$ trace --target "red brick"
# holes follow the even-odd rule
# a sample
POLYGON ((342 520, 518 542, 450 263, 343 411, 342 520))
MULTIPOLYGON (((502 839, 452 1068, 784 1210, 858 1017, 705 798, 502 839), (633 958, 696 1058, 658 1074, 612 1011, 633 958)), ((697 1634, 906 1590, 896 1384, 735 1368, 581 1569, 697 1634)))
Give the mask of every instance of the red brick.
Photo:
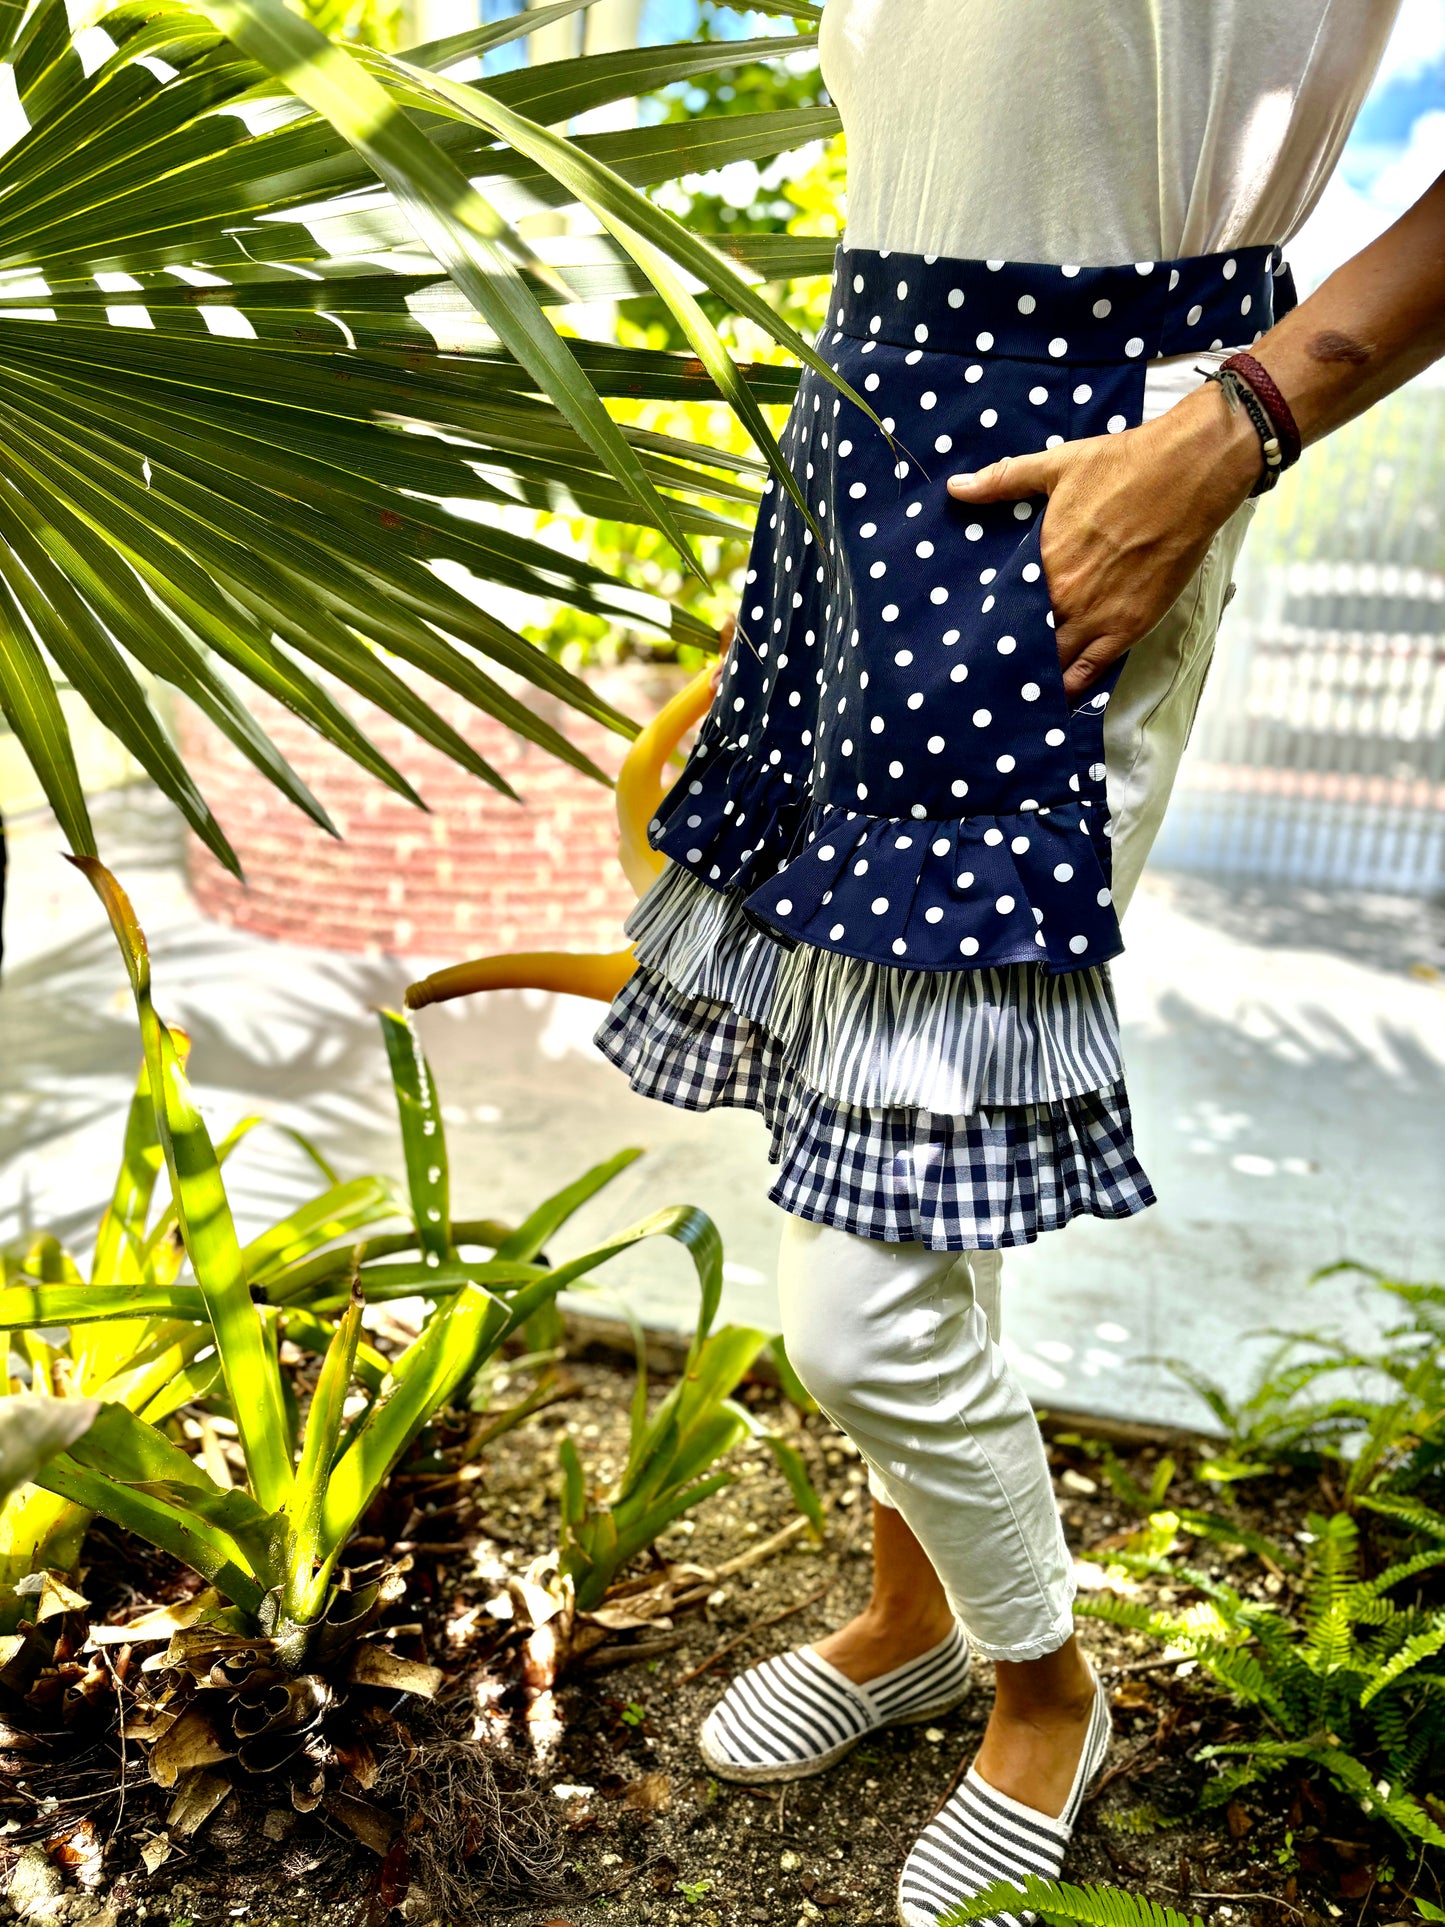
MULTIPOLYGON (((634 899, 617 859, 613 793, 469 708, 460 698, 414 671, 408 677, 433 708, 518 789, 521 805, 500 795, 350 691, 331 685, 342 708, 424 797, 431 813, 418 811, 264 695, 248 696, 249 707, 343 833, 339 843, 291 806, 197 712, 182 704, 181 739, 189 766, 242 860, 247 884, 237 884, 195 839, 189 840, 188 869, 201 910, 219 920, 267 936, 336 950, 435 953, 542 948, 615 949, 622 941, 621 922, 634 899)), ((528 704, 607 771, 616 773, 626 742, 548 697, 513 683, 528 704)), ((679 672, 631 666, 594 679, 620 710, 645 722, 678 686, 679 672)))

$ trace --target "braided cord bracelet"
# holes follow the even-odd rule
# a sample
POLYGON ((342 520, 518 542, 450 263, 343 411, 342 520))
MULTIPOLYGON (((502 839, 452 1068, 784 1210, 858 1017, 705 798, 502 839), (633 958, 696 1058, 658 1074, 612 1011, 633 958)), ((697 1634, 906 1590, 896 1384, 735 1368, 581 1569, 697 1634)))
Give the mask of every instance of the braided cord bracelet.
POLYGON ((1250 493, 1253 497, 1274 488, 1282 471, 1298 461, 1301 451, 1301 437, 1290 408, 1275 383, 1256 358, 1242 351, 1229 357, 1218 367, 1210 370, 1196 365, 1195 371, 1220 385, 1232 412, 1243 406, 1259 436, 1263 460, 1261 475, 1250 493))

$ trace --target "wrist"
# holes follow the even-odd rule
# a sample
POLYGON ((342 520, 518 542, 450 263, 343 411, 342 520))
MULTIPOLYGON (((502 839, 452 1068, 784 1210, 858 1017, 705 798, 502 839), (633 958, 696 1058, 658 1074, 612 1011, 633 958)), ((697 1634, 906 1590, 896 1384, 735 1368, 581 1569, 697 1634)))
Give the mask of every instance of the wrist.
POLYGON ((1250 418, 1243 408, 1232 409, 1218 382, 1203 382, 1168 411, 1180 440, 1180 458, 1187 462, 1206 497, 1221 504, 1226 515, 1247 498, 1259 479, 1263 462, 1259 437, 1250 418))

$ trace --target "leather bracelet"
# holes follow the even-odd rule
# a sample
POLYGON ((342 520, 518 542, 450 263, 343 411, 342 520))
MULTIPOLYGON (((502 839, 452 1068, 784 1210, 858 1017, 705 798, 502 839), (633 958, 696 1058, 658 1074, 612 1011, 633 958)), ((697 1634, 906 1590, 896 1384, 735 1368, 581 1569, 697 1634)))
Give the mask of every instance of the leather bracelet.
POLYGON ((1284 465, 1283 451, 1273 423, 1263 404, 1239 371, 1225 366, 1208 370, 1196 364, 1195 371, 1220 385, 1232 413, 1243 405, 1259 438, 1263 460, 1260 477, 1249 493, 1251 497, 1262 494, 1275 486, 1284 465))
POLYGON ((1286 470, 1299 460, 1302 447, 1302 437, 1286 399, 1266 369, 1251 353, 1241 350, 1228 357, 1222 364, 1223 369, 1234 371, 1252 390, 1268 414, 1280 444, 1282 457, 1281 468, 1286 470))

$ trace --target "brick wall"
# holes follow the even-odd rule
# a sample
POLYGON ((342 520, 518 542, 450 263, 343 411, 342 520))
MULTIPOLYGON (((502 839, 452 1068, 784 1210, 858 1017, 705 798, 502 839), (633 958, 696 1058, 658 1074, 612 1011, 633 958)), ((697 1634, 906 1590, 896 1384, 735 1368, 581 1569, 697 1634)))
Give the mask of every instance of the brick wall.
MULTIPOLYGON (((391 792, 268 697, 248 699, 258 720, 331 814, 344 840, 333 840, 284 800, 204 717, 183 704, 180 731, 186 761, 241 858, 247 881, 238 884, 197 840, 189 838, 188 869, 199 907, 209 916, 269 937, 336 950, 446 958, 544 948, 579 950, 619 948, 622 920, 634 899, 617 861, 613 793, 503 728, 427 678, 412 674, 413 686, 513 785, 522 802, 501 796, 362 699, 336 686, 332 692, 379 750, 410 780, 430 806, 425 814, 391 792)), ((633 664, 592 677, 599 694, 639 721, 646 721, 686 678, 677 670, 633 664)), ((625 741, 536 691, 525 700, 612 775, 621 763, 625 741)))

